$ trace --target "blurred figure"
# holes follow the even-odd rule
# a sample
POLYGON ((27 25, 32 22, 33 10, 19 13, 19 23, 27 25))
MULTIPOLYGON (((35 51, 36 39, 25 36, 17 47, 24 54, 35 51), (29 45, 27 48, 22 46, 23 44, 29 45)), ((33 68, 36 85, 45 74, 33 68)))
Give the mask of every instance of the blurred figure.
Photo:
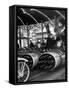
POLYGON ((62 45, 62 40, 58 40, 60 41, 57 41, 57 46, 59 49, 62 45))
POLYGON ((41 49, 44 53, 45 52, 47 48, 46 47, 47 43, 47 39, 46 38, 42 40, 44 41, 41 43, 41 49))
POLYGON ((39 39, 37 42, 37 48, 40 49, 41 47, 41 41, 39 39))
POLYGON ((32 41, 30 39, 30 43, 29 47, 32 48, 34 47, 34 45, 32 41))
POLYGON ((49 49, 47 50, 54 48, 54 47, 56 43, 56 39, 54 39, 55 37, 54 38, 51 36, 50 35, 47 39, 46 49, 49 49))
POLYGON ((41 43, 38 43, 37 45, 40 50, 41 47, 41 43))

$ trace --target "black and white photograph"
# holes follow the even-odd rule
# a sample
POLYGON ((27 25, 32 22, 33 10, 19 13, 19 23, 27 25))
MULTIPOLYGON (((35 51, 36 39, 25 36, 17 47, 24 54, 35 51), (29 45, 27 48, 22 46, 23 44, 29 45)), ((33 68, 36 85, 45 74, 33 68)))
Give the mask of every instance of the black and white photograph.
MULTIPOLYGON (((16 52, 16 62, 15 60, 16 66, 15 65, 16 69, 16 82, 19 83, 33 83, 48 82, 52 82, 67 81, 67 9, 65 8, 42 7, 34 6, 23 6, 18 5, 16 8, 15 13, 16 13, 15 17, 16 19, 15 23, 16 31, 15 29, 16 35, 16 39, 14 39, 14 41, 16 40, 16 49, 14 53, 16 52)), ((15 35, 14 36, 15 38, 15 35)))

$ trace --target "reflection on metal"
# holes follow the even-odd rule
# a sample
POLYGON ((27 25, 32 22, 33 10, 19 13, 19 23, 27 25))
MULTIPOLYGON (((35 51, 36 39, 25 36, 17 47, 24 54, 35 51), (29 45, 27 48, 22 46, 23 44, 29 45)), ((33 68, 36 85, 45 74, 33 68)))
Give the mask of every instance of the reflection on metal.
POLYGON ((40 11, 36 9, 30 9, 31 11, 35 11, 41 14, 49 20, 52 25, 54 25, 52 21, 47 15, 40 11))
POLYGON ((37 53, 30 53, 23 55, 23 59, 24 58, 28 60, 28 64, 31 69, 35 67, 37 65, 39 58, 39 54, 37 53))
POLYGON ((65 16, 57 10, 55 10, 64 20, 65 18, 65 16))
POLYGON ((56 50, 50 50, 47 52, 46 52, 39 57, 39 65, 40 67, 48 70, 49 69, 50 70, 54 69, 60 65, 60 64, 64 64, 65 60, 65 54, 61 51, 57 49, 58 50, 54 49, 56 50))
POLYGON ((22 10, 24 14, 26 14, 32 18, 37 24, 38 22, 32 15, 27 12, 22 8, 20 9, 22 10))
POLYGON ((61 50, 55 49, 51 50, 49 50, 49 51, 42 54, 32 53, 28 53, 24 55, 23 54, 21 59, 20 57, 18 60, 18 78, 19 82, 24 82, 28 81, 30 74, 30 70, 34 68, 36 66, 38 67, 36 68, 43 69, 44 69, 48 71, 48 70, 52 70, 61 65, 64 65, 65 63, 65 52, 64 54, 61 50))
POLYGON ((18 16, 17 16, 20 21, 21 21, 23 25, 25 25, 21 18, 18 16))

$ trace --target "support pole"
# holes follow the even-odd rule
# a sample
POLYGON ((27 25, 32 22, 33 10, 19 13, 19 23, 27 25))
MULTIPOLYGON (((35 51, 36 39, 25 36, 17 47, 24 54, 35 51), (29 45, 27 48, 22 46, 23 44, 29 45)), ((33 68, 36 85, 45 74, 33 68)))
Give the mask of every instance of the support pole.
POLYGON ((27 24, 27 38, 28 48, 29 46, 29 33, 28 22, 27 24))
POLYGON ((43 41, 43 24, 41 20, 41 24, 42 36, 42 43, 43 41))

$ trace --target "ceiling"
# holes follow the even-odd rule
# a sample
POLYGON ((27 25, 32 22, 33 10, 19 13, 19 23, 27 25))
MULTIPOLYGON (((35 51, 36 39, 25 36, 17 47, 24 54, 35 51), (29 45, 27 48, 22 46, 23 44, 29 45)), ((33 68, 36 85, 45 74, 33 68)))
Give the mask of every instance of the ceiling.
MULTIPOLYGON (((25 24, 29 25, 32 24, 36 24, 35 20, 34 20, 28 15, 23 13, 20 7, 18 7, 16 12, 16 16, 18 16, 20 17, 20 18, 24 23, 25 24)), ((23 8, 26 12, 32 15, 38 22, 39 23, 44 22, 49 20, 46 18, 46 17, 39 13, 35 11, 31 11, 30 9, 32 8, 23 8)), ((44 8, 43 9, 41 8, 33 8, 39 10, 40 11, 46 15, 51 19, 54 19, 55 16, 58 17, 60 16, 61 17, 56 11, 55 13, 55 10, 48 9, 44 8)), ((17 25, 22 25, 22 22, 17 18, 19 17, 17 17, 16 21, 17 19, 17 25)), ((65 10, 63 10, 59 9, 58 11, 65 16, 65 10)))

